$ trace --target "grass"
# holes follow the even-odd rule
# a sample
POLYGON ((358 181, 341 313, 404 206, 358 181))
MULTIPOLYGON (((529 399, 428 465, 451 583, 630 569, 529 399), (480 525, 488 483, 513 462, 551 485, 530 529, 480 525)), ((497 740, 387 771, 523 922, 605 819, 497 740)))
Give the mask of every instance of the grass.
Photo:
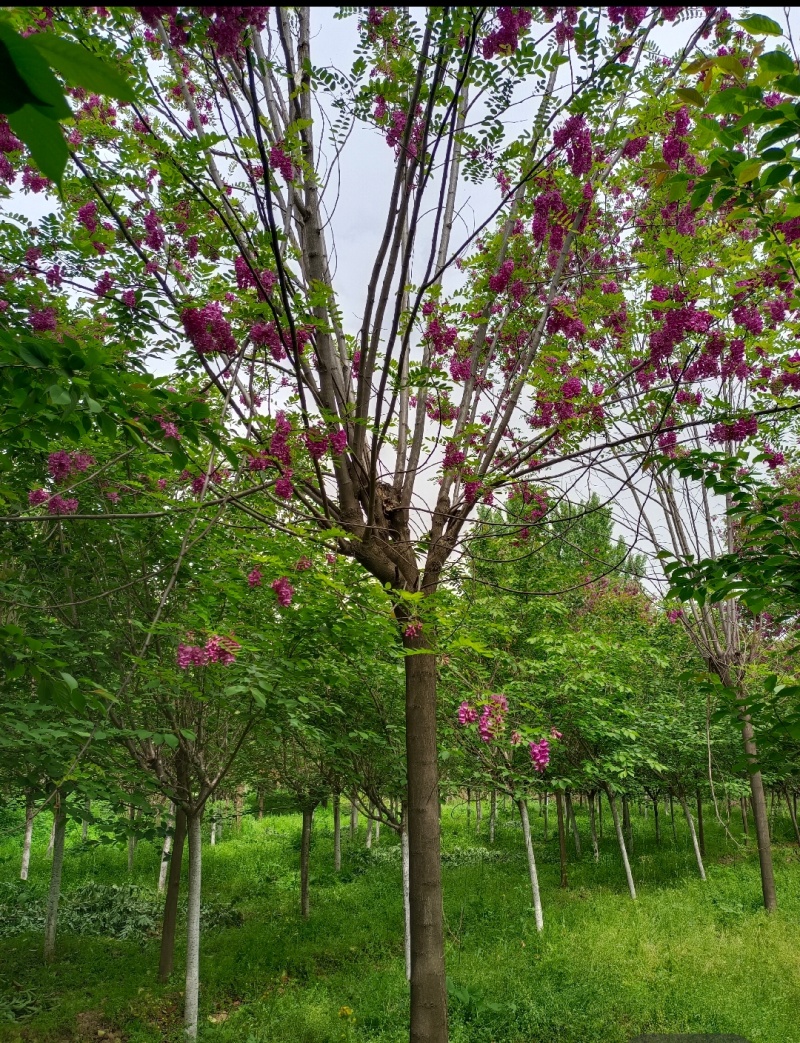
MULTIPOLYGON (((663 846, 655 847, 651 819, 635 818, 633 865, 640 900, 631 903, 608 821, 598 865, 588 852, 576 860, 570 844, 569 889, 560 890, 557 843, 542 838, 542 820, 532 804, 532 822, 544 903, 545 931, 540 937, 535 929, 519 822, 503 815, 493 849, 467 825, 463 806, 450 804, 443 813, 445 906, 452 1043, 622 1043, 641 1032, 738 1033, 754 1043, 800 1043, 800 851, 790 844, 788 821, 777 820, 774 853, 780 910, 769 918, 760 909, 760 881, 755 851, 736 847, 714 822, 707 822, 708 883, 699 880, 683 822, 675 844, 665 815, 663 846)), ((394 1043, 407 1040, 408 999, 403 967, 401 877, 398 840, 385 829, 371 856, 364 851, 364 826, 352 846, 345 836, 343 874, 332 872, 332 814, 319 810, 312 844, 311 919, 304 923, 298 913, 299 814, 269 815, 260 823, 246 816, 240 835, 228 828, 216 848, 204 847, 204 901, 241 914, 242 925, 207 930, 202 948, 201 1037, 207 1043, 394 1043)), ((43 966, 40 935, 31 933, 0 939, 0 1043, 60 1043, 89 1039, 150 1043, 180 1040, 183 949, 179 947, 174 980, 164 987, 155 982, 159 939, 151 935, 129 940, 61 933, 56 963, 43 966)), ((64 874, 65 894, 92 881, 115 885, 128 879, 123 846, 83 846, 78 828, 71 825, 64 874)), ((44 893, 50 867, 45 855, 49 826, 43 815, 35 833, 29 888, 44 893)), ((8 812, 0 840, 0 884, 17 879, 22 832, 10 835, 8 812)), ((160 851, 143 841, 137 848, 133 882, 154 892, 160 851)), ((588 824, 579 811, 579 823, 588 849, 588 824)))

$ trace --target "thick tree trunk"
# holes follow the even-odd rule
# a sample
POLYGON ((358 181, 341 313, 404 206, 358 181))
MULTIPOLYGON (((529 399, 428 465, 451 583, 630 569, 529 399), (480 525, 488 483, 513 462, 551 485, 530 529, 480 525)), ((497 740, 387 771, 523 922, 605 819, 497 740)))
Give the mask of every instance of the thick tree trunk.
POLYGON ((595 814, 595 792, 590 792, 587 796, 590 825, 590 832, 594 861, 599 862, 599 847, 596 829, 595 814))
POLYGON ((340 796, 337 792, 333 797, 333 813, 334 835, 334 867, 336 872, 341 871, 341 817, 340 796))
POLYGON ((794 831, 797 843, 800 845, 800 828, 798 828, 798 821, 795 809, 787 786, 784 791, 789 814, 794 831))
MULTIPOLYGON (((761 772, 754 769, 750 774, 750 783, 751 799, 758 849, 764 906, 767 912, 776 911, 777 903, 766 803, 761 772)), ((755 745, 753 728, 748 715, 742 707, 743 718, 742 735, 745 753, 750 767, 755 768, 757 761, 757 750, 755 745)))
POLYGON ((356 802, 356 791, 353 790, 350 797, 350 813, 349 836, 350 840, 353 841, 357 832, 358 824, 358 808, 356 802))
POLYGON ((697 787, 696 792, 697 814, 697 830, 700 854, 704 857, 706 856, 705 842, 703 809, 701 789, 697 787))
POLYGON ((490 844, 494 844, 495 840, 495 835, 497 812, 497 794, 496 789, 492 789, 490 801, 489 836, 489 840, 490 844))
POLYGON ((32 790, 26 791, 26 810, 25 827, 20 877, 23 881, 28 879, 34 820, 34 799, 32 790))
POLYGON ((45 921, 44 946, 44 958, 46 962, 53 961, 55 954, 55 947, 63 865, 67 816, 66 811, 66 802, 60 793, 55 797, 54 820, 53 855, 50 884, 45 921))
POLYGON ((615 800, 611 788, 607 786, 606 789, 618 843, 620 850, 630 894, 632 899, 636 901, 636 892, 626 847, 623 829, 617 809, 615 800))
POLYGON ((694 824, 685 794, 681 792, 679 797, 689 829, 692 844, 701 880, 706 881, 706 876, 702 858, 702 854, 694 824))
POLYGON ((557 790, 555 794, 556 800, 558 831, 560 862, 560 885, 563 889, 568 887, 566 859, 566 843, 563 804, 563 794, 561 790, 557 790))
POLYGON ((302 814, 302 826, 300 860, 300 897, 301 915, 304 919, 308 918, 310 913, 309 894, 309 864, 312 826, 314 807, 303 807, 302 814))
POLYGON ((169 807, 170 809, 167 818, 165 835, 163 844, 158 883, 158 894, 163 893, 165 888, 170 859, 170 853, 174 831, 175 817, 175 807, 174 803, 170 803, 169 807))
POLYGON ((518 802, 528 863, 537 932, 543 930, 543 917, 541 899, 529 820, 527 802, 522 798, 518 802))
POLYGON ((581 843, 571 794, 570 790, 565 792, 567 816, 572 832, 575 849, 576 857, 581 858, 581 843))
POLYGON ((403 892, 404 920, 404 947, 406 980, 411 981, 411 919, 410 896, 409 855, 409 847, 407 825, 407 816, 404 812, 401 835, 402 880, 403 892))
POLYGON ((158 977, 161 983, 167 982, 172 971, 174 962, 175 938, 183 852, 187 827, 187 819, 183 807, 178 807, 176 812, 172 851, 170 858, 162 929, 158 977))
POLYGON ((436 705, 436 662, 433 654, 422 654, 422 639, 411 639, 407 644, 417 652, 405 658, 406 688, 406 754, 408 789, 408 821, 412 967, 410 995, 410 1043, 447 1043, 448 1036, 441 873, 439 788, 437 752, 436 705))
POLYGON ((188 819, 189 870, 187 917, 187 940, 184 1027, 186 1035, 189 1039, 196 1039, 198 1030, 200 933, 202 850, 202 839, 201 832, 202 810, 188 819))

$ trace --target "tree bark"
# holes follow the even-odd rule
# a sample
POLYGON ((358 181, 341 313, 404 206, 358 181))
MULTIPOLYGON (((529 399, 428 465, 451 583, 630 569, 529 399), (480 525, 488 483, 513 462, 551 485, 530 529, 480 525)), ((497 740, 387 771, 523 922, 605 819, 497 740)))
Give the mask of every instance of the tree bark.
POLYGON ((544 842, 548 842, 549 802, 549 797, 546 790, 544 793, 543 820, 543 838, 544 842))
POLYGON ((264 816, 264 795, 263 790, 259 789, 258 792, 258 821, 262 821, 264 816))
POLYGON ((200 933, 202 850, 201 824, 202 820, 202 809, 191 816, 188 821, 189 873, 187 919, 187 940, 184 1027, 186 1035, 189 1039, 196 1039, 198 1030, 200 933))
POLYGON ((529 820, 527 802, 522 798, 518 802, 528 863, 537 932, 543 930, 543 917, 541 899, 529 820))
POLYGON ((467 832, 469 833, 471 830, 471 820, 472 798, 472 793, 471 788, 467 788, 467 796, 466 800, 467 808, 467 832))
POLYGON ((476 833, 480 834, 481 823, 482 819, 482 806, 480 794, 478 791, 475 798, 476 822, 476 833))
POLYGON ((304 919, 308 919, 310 913, 309 894, 309 863, 312 825, 314 811, 313 807, 304 806, 302 812, 302 827, 300 861, 300 897, 301 915, 304 919))
POLYGON ((594 862, 599 862, 599 847, 596 829, 595 814, 595 792, 590 792, 587 797, 590 825, 590 831, 593 853, 594 862))
POLYGON ((30 860, 34 819, 34 799, 32 789, 26 792, 26 810, 25 827, 20 875, 21 880, 27 880, 28 876, 30 860))
POLYGON ((657 790, 653 802, 654 822, 656 843, 659 847, 661 844, 660 819, 658 794, 657 790))
POLYGON ((627 794, 622 793, 623 827, 627 840, 628 849, 633 852, 633 837, 632 822, 630 812, 630 803, 627 794))
POLYGON ((685 816, 689 830, 693 848, 696 859, 701 880, 706 881, 706 876, 702 858, 702 854, 694 824, 685 794, 681 792, 679 797, 685 816))
POLYGON ((170 803, 167 819, 165 835, 163 844, 158 883, 158 894, 163 893, 165 888, 170 859, 170 853, 174 831, 175 817, 175 807, 174 803, 170 803))
POLYGON ((669 790, 669 806, 671 822, 674 844, 677 845, 677 837, 675 820, 674 809, 674 801, 672 789, 669 790))
POLYGON ((753 729, 749 716, 742 708, 743 720, 742 733, 744 748, 750 767, 754 769, 750 773, 750 783, 751 799, 758 849, 764 906, 767 912, 774 912, 777 907, 777 901, 766 803, 761 772, 756 769, 757 755, 753 729))
POLYGON ((136 839, 133 830, 135 824, 136 812, 136 808, 132 805, 129 809, 128 813, 129 827, 129 833, 127 843, 127 865, 128 875, 132 875, 134 867, 134 862, 136 843, 136 839))
POLYGON ((44 958, 46 962, 51 962, 54 958, 63 865, 67 816, 66 811, 66 803, 62 794, 58 793, 55 799, 54 819, 53 854, 49 892, 46 912, 44 942, 44 958))
POLYGON ((373 834, 373 826, 372 805, 371 802, 368 806, 367 822, 366 849, 369 850, 372 848, 373 834))
POLYGON ((626 847, 623 829, 617 809, 615 800, 610 785, 606 789, 616 834, 623 862, 625 872, 630 894, 632 899, 636 901, 636 892, 626 847))
POLYGON ((402 878, 404 914, 404 947, 406 980, 411 981, 411 919, 410 896, 409 855, 409 847, 407 825, 407 816, 404 812, 401 835, 402 878))
POLYGON ((571 794, 570 790, 565 792, 567 817, 571 827, 575 849, 576 858, 581 858, 581 843, 571 794))
POLYGON ((56 830, 56 815, 54 810, 53 818, 48 846, 46 853, 46 857, 51 858, 53 854, 56 830))
POLYGON ((353 841, 357 832, 358 824, 358 810, 356 802, 356 791, 353 790, 350 797, 350 813, 349 836, 350 840, 353 841))
POLYGON ((436 661, 433 655, 422 652, 421 639, 411 639, 408 645, 418 653, 406 656, 406 752, 408 795, 408 820, 412 966, 410 996, 410 1043, 447 1043, 448 1036, 441 873, 439 797, 436 716, 436 661))
POLYGON ((242 783, 236 787, 234 799, 235 817, 235 825, 237 833, 241 833, 244 798, 244 792, 245 788, 242 783))
POLYGON ((740 800, 740 807, 745 841, 749 840, 748 816, 747 807, 747 799, 743 796, 740 800))
POLYGON ((703 810, 701 789, 697 787, 696 792, 697 814, 697 831, 700 853, 704 859, 706 855, 703 810))
POLYGON ((340 796, 337 792, 333 797, 334 846, 334 867, 336 872, 341 871, 341 819, 340 796))
POLYGON ((88 838, 89 818, 91 811, 91 802, 90 798, 86 798, 84 806, 85 815, 82 820, 81 839, 82 843, 86 843, 88 838))
POLYGON ((497 812, 497 794, 496 789, 492 789, 490 801, 489 836, 489 840, 490 844, 494 844, 495 840, 495 835, 497 812))
POLYGON ((789 814, 794 831, 797 843, 800 845, 800 828, 798 828, 798 821, 795 809, 787 786, 784 791, 789 814))
POLYGON ((167 982, 172 972, 174 961, 175 937, 183 852, 187 827, 187 817, 184 809, 179 806, 176 811, 174 832, 167 884, 162 929, 158 977, 161 983, 167 982))
POLYGON ((566 843, 563 804, 563 795, 561 790, 557 790, 555 794, 556 801, 560 862, 560 888, 568 888, 566 860, 566 843))

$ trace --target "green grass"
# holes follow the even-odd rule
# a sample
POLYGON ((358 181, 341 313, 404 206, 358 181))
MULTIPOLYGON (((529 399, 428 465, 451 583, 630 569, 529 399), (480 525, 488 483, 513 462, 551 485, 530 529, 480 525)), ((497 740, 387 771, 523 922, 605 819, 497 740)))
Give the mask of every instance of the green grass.
MULTIPOLYGON (((738 1033, 754 1043, 800 1043, 800 851, 789 843, 788 821, 777 821, 774 853, 780 910, 770 918, 761 911, 758 865, 754 850, 738 849, 713 822, 707 822, 708 882, 699 882, 683 822, 675 845, 665 815, 663 847, 655 847, 650 819, 636 819, 633 867, 640 898, 632 904, 607 820, 600 864, 586 852, 576 861, 570 845, 569 890, 560 890, 557 843, 542 841, 542 820, 532 804, 531 813, 544 902, 545 932, 535 932, 519 821, 502 818, 494 848, 467 830, 463 806, 448 805, 443 813, 448 973, 457 990, 451 1001, 451 1040, 456 1043, 620 1043, 641 1032, 738 1033)), ((364 854, 364 826, 352 848, 345 836, 344 872, 338 880, 332 869, 331 813, 319 811, 312 844, 311 919, 302 923, 298 911, 299 815, 270 815, 261 823, 246 818, 240 835, 229 829, 215 848, 204 847, 204 900, 238 909, 243 925, 208 931, 202 941, 202 1040, 229 1043, 398 1043, 407 1039, 407 991, 403 968, 401 880, 398 843, 386 829, 372 858, 364 854)), ((157 986, 158 938, 128 940, 60 934, 58 961, 43 967, 40 936, 30 933, 0 940, 0 1019, 14 1001, 28 1016, 0 1024, 0 1040, 31 1043, 108 1039, 145 1043, 180 1039, 182 948, 173 982, 157 986)), ((65 893, 92 881, 119 883, 128 878, 123 847, 83 847, 75 826, 70 829, 64 875, 65 893)), ((30 886, 44 892, 50 867, 45 855, 49 825, 43 815, 36 828, 30 886)), ((0 883, 17 879, 22 833, 8 836, 8 817, 0 841, 0 883)), ((154 891, 160 853, 153 845, 139 843, 133 881, 154 891)), ((585 849, 589 847, 586 818, 579 814, 585 849)))

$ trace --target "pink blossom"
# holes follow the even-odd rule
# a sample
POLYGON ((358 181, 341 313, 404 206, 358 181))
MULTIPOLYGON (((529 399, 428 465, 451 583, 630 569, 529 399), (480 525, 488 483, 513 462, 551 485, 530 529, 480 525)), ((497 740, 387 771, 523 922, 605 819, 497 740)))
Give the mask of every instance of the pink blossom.
POLYGON ((478 713, 468 702, 464 701, 460 704, 458 715, 459 723, 462 725, 473 723, 478 719, 478 713))
POLYGON ((199 354, 209 354, 218 352, 231 356, 236 355, 237 347, 230 326, 224 316, 219 302, 213 301, 201 307, 186 308, 180 316, 187 336, 199 354))
POLYGON ((74 498, 65 499, 58 495, 53 495, 47 502, 47 508, 49 513, 58 515, 63 514, 74 514, 78 508, 78 500, 74 498))
POLYGON ((291 182, 295 177, 294 165, 290 156, 284 150, 284 142, 279 142, 271 148, 269 156, 269 161, 272 168, 278 170, 287 182, 291 182))
POLYGON ((271 586, 275 593, 280 606, 287 607, 291 604, 294 593, 294 589, 291 585, 286 577, 280 577, 272 582, 271 586))
POLYGON ((34 310, 30 312, 30 325, 35 332, 40 332, 55 331, 57 326, 57 313, 55 308, 51 307, 38 310, 34 310))
POLYGON ((97 203, 93 200, 78 209, 77 218, 78 222, 86 228, 90 234, 94 233, 98 227, 97 212, 97 203))
POLYGON ((262 580, 262 574, 258 568, 254 568, 247 576, 248 583, 251 588, 258 586, 261 586, 262 580))
POLYGON ((305 571, 311 569, 313 566, 313 562, 307 556, 303 556, 295 563, 295 570, 299 572, 305 571))
POLYGON ((50 495, 43 489, 39 488, 40 489, 33 490, 28 493, 28 501, 31 506, 38 506, 46 502, 50 495))
POLYGON ((546 739, 542 739, 537 742, 530 741, 529 746, 529 750, 531 759, 534 769, 538 772, 543 772, 549 764, 550 758, 550 753, 549 744, 546 739))
POLYGON ((418 620, 411 620, 406 627, 404 631, 404 636, 409 639, 414 639, 420 636, 422 632, 423 626, 422 622, 418 620))

